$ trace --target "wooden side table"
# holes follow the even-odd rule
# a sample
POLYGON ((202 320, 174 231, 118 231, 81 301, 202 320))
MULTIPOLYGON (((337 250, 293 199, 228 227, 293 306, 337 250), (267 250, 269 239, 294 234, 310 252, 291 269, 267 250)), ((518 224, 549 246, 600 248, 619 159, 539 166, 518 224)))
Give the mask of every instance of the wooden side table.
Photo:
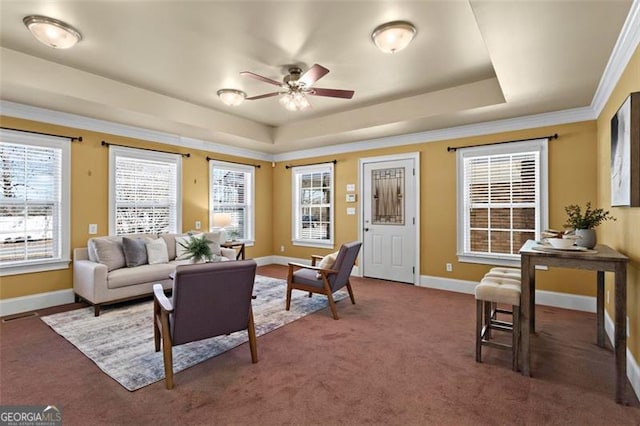
POLYGON ((237 242, 229 241, 231 242, 226 242, 220 245, 222 247, 227 248, 238 249, 239 247, 239 250, 236 254, 236 260, 245 260, 245 243, 243 242, 237 242))

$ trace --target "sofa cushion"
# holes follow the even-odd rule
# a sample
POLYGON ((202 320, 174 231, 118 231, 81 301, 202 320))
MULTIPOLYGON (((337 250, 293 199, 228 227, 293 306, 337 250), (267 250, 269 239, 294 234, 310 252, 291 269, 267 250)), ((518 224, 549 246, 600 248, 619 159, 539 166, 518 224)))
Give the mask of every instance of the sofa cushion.
POLYGON ((106 265, 109 272, 116 269, 125 267, 126 263, 122 247, 122 242, 115 239, 105 238, 95 238, 93 242, 95 250, 95 254, 98 262, 106 265))
POLYGON ((145 244, 148 259, 148 263, 152 265, 157 264, 168 263, 169 259, 168 248, 164 238, 158 238, 150 241, 145 244))
POLYGON ((133 268, 123 268, 115 270, 109 273, 107 277, 107 287, 113 289, 146 283, 150 283, 167 280, 170 274, 175 271, 175 264, 163 263, 165 264, 143 265, 133 268))
POLYGON ((171 261, 175 259, 176 255, 176 246, 175 237, 184 234, 169 233, 167 234, 160 234, 159 237, 162 238, 165 242, 168 254, 168 260, 171 261))
POLYGON ((147 241, 146 238, 135 238, 123 237, 122 242, 126 265, 128 267, 134 267, 146 264, 148 263, 146 244, 147 241))
POLYGON ((224 240, 224 232, 220 230, 209 232, 204 233, 205 238, 211 242, 209 245, 213 255, 222 255, 221 250, 220 244, 224 243, 223 238, 224 240))

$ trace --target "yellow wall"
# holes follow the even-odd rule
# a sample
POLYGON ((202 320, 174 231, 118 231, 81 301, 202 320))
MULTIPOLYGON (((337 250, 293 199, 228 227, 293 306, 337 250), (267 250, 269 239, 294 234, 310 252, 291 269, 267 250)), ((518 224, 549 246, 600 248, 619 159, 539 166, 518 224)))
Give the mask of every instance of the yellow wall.
MULTIPOLYGON (((358 238, 358 216, 347 216, 345 197, 347 183, 358 184, 358 162, 360 158, 411 152, 420 152, 421 192, 420 196, 421 226, 420 245, 421 257, 420 271, 422 275, 474 281, 478 281, 490 266, 456 262, 456 153, 446 151, 448 146, 462 146, 537 137, 559 133, 559 139, 549 141, 549 226, 561 229, 565 221, 564 206, 577 203, 583 204, 589 201, 596 202, 596 121, 578 123, 474 137, 320 157, 285 163, 292 165, 337 160, 335 168, 335 223, 336 245, 358 238), (445 263, 453 263, 453 272, 445 273, 445 263)), ((279 207, 278 212, 274 212, 274 253, 297 258, 308 258, 310 254, 324 254, 334 250, 321 250, 291 245, 291 171, 286 169, 284 163, 278 163, 274 173, 274 205, 279 207), (286 247, 284 253, 280 253, 280 246, 286 247)), ((555 269, 538 272, 537 289, 595 296, 595 273, 573 270, 555 269)))
MULTIPOLYGON (((630 93, 640 91, 640 46, 636 51, 597 120, 597 177, 598 206, 607 209, 618 219, 614 222, 605 222, 600 228, 599 236, 600 241, 627 255, 630 259, 627 274, 627 305, 630 322, 630 336, 628 340, 628 345, 636 360, 640 360, 640 207, 633 208, 625 207, 611 207, 610 168, 610 120, 630 93)), ((606 307, 610 317, 614 319, 613 292, 614 294, 612 275, 607 273, 607 280, 606 291, 611 292, 610 303, 606 307)))
MULTIPOLYGON (((260 164, 255 173, 256 189, 255 201, 256 205, 256 246, 247 248, 247 256, 252 257, 272 255, 272 229, 271 225, 272 199, 272 168, 269 162, 242 159, 220 153, 172 146, 135 139, 7 117, 0 117, 0 125, 7 127, 49 133, 82 136, 83 142, 72 142, 71 149, 71 248, 84 247, 89 237, 88 228, 89 223, 98 224, 98 235, 108 235, 108 179, 109 175, 108 154, 109 150, 101 145, 101 140, 134 147, 176 151, 182 153, 190 153, 191 157, 183 159, 183 199, 182 224, 183 232, 194 229, 196 219, 202 222, 202 229, 207 229, 209 224, 208 205, 208 170, 207 155, 222 160, 247 162, 251 164, 260 164)), ((0 284, 0 299, 4 299, 52 291, 72 288, 72 267, 65 270, 9 276, 2 277, 0 284)))

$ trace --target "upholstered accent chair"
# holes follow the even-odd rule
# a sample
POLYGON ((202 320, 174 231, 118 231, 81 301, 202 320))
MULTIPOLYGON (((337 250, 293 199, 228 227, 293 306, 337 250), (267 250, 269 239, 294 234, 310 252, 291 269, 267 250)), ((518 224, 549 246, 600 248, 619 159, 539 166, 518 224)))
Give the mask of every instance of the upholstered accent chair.
POLYGON ((160 341, 162 341, 166 388, 173 389, 173 370, 172 347, 191 342, 244 330, 248 332, 252 363, 258 362, 255 330, 251 302, 256 270, 256 264, 254 260, 211 263, 177 266, 174 276, 173 289, 171 300, 166 296, 161 284, 154 284, 154 339, 156 352, 160 351, 160 341))
POLYGON ((334 319, 339 319, 336 309, 333 297, 333 293, 346 286, 352 303, 355 304, 355 300, 349 278, 362 243, 357 241, 353 241, 342 245, 335 259, 335 263, 331 266, 315 266, 316 260, 320 256, 312 256, 312 266, 292 262, 288 263, 289 267, 287 282, 286 310, 290 309, 292 289, 296 289, 309 292, 310 298, 313 293, 323 294, 327 296, 330 308, 334 319))

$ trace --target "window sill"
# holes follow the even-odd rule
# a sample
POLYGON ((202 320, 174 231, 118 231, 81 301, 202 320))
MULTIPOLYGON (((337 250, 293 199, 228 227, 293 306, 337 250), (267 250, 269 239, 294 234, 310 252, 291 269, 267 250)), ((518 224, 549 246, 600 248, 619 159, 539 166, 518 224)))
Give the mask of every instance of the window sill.
POLYGON ((321 248, 327 248, 331 249, 334 248, 334 243, 331 241, 319 241, 297 240, 293 240, 291 245, 298 246, 308 247, 321 248))
POLYGON ((31 273, 43 272, 64 269, 68 269, 71 260, 67 259, 62 260, 57 258, 56 260, 27 262, 5 265, 0 265, 0 276, 7 276, 31 273))
POLYGON ((512 267, 519 268, 521 263, 520 261, 520 257, 518 254, 517 258, 511 257, 488 256, 484 255, 458 254, 458 261, 464 263, 484 264, 488 265, 499 266, 512 267))

